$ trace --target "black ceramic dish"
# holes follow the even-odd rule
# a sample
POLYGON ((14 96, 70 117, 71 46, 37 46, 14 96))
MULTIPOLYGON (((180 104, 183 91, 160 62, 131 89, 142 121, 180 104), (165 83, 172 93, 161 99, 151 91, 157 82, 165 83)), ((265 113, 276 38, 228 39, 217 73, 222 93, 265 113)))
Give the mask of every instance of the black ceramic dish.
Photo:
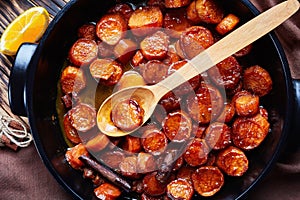
MULTIPOLYGON (((81 173, 71 168, 64 159, 64 154, 68 146, 63 138, 56 111, 57 85, 64 60, 71 45, 76 39, 76 31, 78 27, 86 22, 95 21, 113 5, 116 1, 86 0, 76 0, 70 2, 62 9, 51 23, 39 44, 24 44, 19 50, 12 71, 10 79, 9 96, 12 111, 16 114, 28 116, 36 147, 44 163, 59 183, 77 199, 94 199, 92 183, 82 178, 81 173)), ((264 98, 262 103, 269 111, 272 131, 260 147, 249 154, 250 166, 249 170, 243 177, 234 179, 226 178, 224 186, 212 199, 236 199, 244 197, 249 190, 264 176, 276 159, 283 147, 287 136, 300 129, 295 115, 299 114, 300 80, 292 80, 284 53, 275 35, 272 33, 255 42, 254 63, 265 67, 270 73, 274 82, 272 93, 264 98)), ((227 9, 238 15, 244 22, 258 14, 257 9, 247 0, 228 0, 226 4, 227 9)), ((129 194, 124 193, 123 198, 131 199, 129 194)), ((141 2, 137 1, 126 1, 136 4, 141 2)))

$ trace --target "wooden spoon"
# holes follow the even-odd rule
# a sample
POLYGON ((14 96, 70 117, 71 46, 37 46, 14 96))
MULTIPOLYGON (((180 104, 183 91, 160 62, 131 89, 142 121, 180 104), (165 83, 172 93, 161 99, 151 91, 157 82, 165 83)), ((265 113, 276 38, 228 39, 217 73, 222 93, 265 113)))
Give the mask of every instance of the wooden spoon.
POLYGON ((296 0, 288 0, 277 5, 259 15, 237 29, 195 57, 182 67, 162 81, 154 85, 148 86, 136 86, 123 89, 113 94, 104 101, 100 107, 97 114, 97 124, 100 131, 109 136, 118 137, 127 135, 136 130, 128 131, 128 132, 118 129, 111 120, 111 112, 114 105, 123 100, 133 98, 137 100, 140 106, 144 109, 145 113, 143 120, 143 124, 150 118, 159 100, 168 92, 190 79, 207 70, 231 55, 260 38, 281 24, 296 12, 299 8, 299 2, 296 0))

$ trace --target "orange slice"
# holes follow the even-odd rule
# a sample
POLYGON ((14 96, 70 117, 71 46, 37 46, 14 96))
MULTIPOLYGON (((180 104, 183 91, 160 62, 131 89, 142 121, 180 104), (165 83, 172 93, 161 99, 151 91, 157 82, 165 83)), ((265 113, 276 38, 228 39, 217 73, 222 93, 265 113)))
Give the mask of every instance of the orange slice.
POLYGON ((27 10, 20 15, 11 23, 7 27, 3 33, 0 42, 0 52, 7 55, 15 55, 20 45, 25 42, 37 42, 41 37, 45 31, 49 23, 49 18, 50 20, 49 14, 45 8, 41 7, 34 7, 27 10))

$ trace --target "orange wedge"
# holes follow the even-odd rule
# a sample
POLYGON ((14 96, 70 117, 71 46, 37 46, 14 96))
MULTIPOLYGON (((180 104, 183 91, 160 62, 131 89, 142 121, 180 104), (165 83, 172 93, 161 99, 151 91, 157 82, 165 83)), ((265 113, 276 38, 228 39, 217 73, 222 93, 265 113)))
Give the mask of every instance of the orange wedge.
POLYGON ((27 10, 20 15, 11 23, 7 27, 3 33, 0 40, 0 52, 7 55, 15 55, 20 45, 25 42, 37 42, 41 37, 45 31, 49 23, 49 18, 50 20, 49 14, 45 8, 41 7, 34 7, 27 10))

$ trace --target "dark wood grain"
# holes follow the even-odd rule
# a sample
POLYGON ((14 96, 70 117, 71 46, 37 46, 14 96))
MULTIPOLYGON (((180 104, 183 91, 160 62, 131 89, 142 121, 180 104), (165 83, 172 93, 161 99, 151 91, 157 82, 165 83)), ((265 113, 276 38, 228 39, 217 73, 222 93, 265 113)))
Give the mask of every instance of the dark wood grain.
MULTIPOLYGON (((46 8, 50 15, 51 20, 57 13, 69 0, 0 0, 0 38, 5 29, 15 18, 26 10, 32 7, 37 6, 41 6, 46 8)), ((26 117, 21 117, 14 115, 11 111, 9 106, 8 95, 8 88, 10 71, 14 60, 14 56, 7 56, 0 53, 0 115, 6 116, 7 115, 19 119, 28 124, 28 121, 26 117)))

